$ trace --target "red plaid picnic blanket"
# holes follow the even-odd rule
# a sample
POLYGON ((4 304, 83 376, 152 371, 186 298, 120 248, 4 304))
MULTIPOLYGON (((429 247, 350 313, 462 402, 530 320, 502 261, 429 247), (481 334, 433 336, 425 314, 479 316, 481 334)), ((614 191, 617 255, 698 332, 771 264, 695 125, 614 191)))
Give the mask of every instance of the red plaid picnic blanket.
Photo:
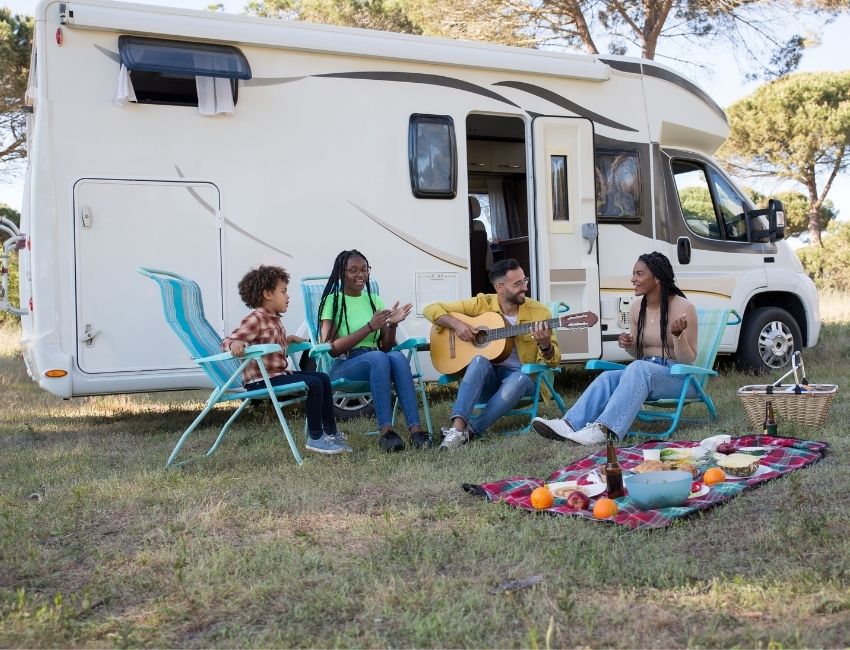
MULTIPOLYGON (((828 443, 793 438, 748 435, 731 439, 734 447, 769 446, 769 450, 761 459, 760 468, 756 475, 747 478, 733 479, 712 486, 705 496, 689 498, 682 506, 648 510, 639 510, 627 496, 617 499, 619 510, 614 517, 603 521, 611 521, 635 529, 665 527, 676 519, 729 500, 743 491, 819 461, 828 449, 828 443)), ((587 482, 586 477, 591 470, 603 467, 606 462, 605 448, 554 472, 545 480, 528 477, 513 477, 499 481, 477 485, 465 484, 463 489, 493 501, 500 501, 517 508, 532 510, 530 495, 534 489, 547 483, 572 480, 582 484, 587 482)), ((623 469, 627 470, 644 461, 642 450, 660 447, 671 448, 698 447, 699 441, 685 441, 667 442, 653 441, 634 446, 617 448, 618 459, 623 469)), ((557 515, 569 515, 592 519, 592 504, 605 493, 591 500, 590 510, 575 511, 569 508, 564 499, 557 499, 552 507, 541 512, 557 515)))

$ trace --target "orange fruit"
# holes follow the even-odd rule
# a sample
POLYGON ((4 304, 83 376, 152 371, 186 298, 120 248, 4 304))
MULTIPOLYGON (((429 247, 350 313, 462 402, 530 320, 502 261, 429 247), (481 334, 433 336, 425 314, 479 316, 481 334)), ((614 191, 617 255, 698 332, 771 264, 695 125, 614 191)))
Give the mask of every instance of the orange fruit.
POLYGON ((704 484, 711 486, 712 485, 726 481, 725 480, 725 474, 722 469, 717 467, 713 467, 706 470, 704 474, 703 479, 704 484))
POLYGON ((596 519, 602 519, 611 517, 617 514, 618 510, 618 507, 615 501, 609 498, 600 498, 594 505, 593 510, 593 514, 596 519))
POLYGON ((531 505, 538 510, 546 509, 552 506, 554 502, 554 498, 550 490, 544 485, 533 490, 530 496, 531 505))

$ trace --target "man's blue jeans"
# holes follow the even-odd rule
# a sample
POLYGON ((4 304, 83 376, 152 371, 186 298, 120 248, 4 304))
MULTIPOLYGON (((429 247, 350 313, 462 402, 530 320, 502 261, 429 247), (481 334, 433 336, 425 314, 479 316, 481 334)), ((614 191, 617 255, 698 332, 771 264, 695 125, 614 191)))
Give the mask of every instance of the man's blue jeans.
POLYGON ((485 357, 476 355, 470 363, 460 384, 451 418, 461 417, 467 424, 467 429, 475 434, 482 434, 499 418, 509 412, 523 396, 531 394, 534 388, 534 381, 518 369, 493 364, 485 357), (477 417, 469 418, 475 404, 487 400, 487 405, 477 417))
MULTIPOLYGON (((628 365, 624 370, 608 370, 597 376, 562 418, 576 431, 596 421, 604 425, 622 439, 635 419, 644 402, 648 399, 675 399, 680 396, 685 377, 671 375, 669 366, 645 360, 636 360, 628 365)), ((695 397, 697 393, 693 386, 689 386, 687 397, 695 397)))
POLYGON ((385 352, 379 350, 363 348, 354 348, 346 359, 338 360, 331 372, 331 379, 343 378, 354 381, 369 381, 371 393, 379 427, 392 426, 392 386, 394 385, 408 428, 420 425, 417 396, 409 361, 403 353, 397 351, 385 352))

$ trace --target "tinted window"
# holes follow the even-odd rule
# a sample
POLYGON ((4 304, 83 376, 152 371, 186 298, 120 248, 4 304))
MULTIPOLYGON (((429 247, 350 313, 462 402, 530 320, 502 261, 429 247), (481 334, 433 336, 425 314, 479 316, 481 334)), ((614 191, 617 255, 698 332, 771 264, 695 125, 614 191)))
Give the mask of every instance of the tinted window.
POLYGON ((415 114, 410 117, 409 130, 409 162, 412 190, 415 197, 422 198, 455 198, 457 183, 457 153, 453 121, 450 116, 440 116, 415 114))
POLYGON ((597 150, 595 155, 596 211, 599 219, 641 220, 641 187, 638 153, 633 151, 613 151, 597 150))

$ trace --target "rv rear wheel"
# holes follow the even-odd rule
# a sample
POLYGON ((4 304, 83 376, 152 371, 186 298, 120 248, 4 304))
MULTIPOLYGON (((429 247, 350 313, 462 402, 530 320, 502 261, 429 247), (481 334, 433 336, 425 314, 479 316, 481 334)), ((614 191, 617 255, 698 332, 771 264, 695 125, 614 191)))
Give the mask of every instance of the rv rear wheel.
POLYGON ((802 337, 800 329, 794 318, 784 309, 776 307, 761 307, 755 309, 745 317, 738 344, 737 361, 741 369, 759 374, 774 373, 778 370, 789 365, 794 351, 802 348, 802 337))
POLYGON ((374 413, 371 395, 357 397, 338 397, 334 399, 334 409, 336 418, 343 421, 359 417, 371 417, 374 413))

